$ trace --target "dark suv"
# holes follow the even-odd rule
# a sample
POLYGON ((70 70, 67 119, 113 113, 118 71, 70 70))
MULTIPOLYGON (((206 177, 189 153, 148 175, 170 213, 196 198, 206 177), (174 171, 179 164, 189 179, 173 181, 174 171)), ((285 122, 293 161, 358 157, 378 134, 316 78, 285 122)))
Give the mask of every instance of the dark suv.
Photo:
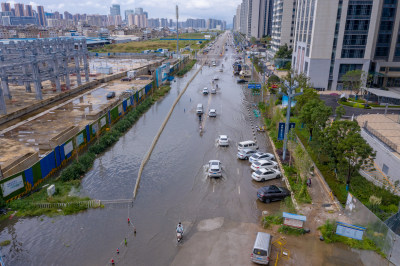
POLYGON ((260 188, 257 192, 257 196, 262 202, 269 203, 272 201, 282 200, 286 197, 290 195, 290 191, 283 187, 278 187, 274 185, 269 185, 271 186, 267 186, 260 188))

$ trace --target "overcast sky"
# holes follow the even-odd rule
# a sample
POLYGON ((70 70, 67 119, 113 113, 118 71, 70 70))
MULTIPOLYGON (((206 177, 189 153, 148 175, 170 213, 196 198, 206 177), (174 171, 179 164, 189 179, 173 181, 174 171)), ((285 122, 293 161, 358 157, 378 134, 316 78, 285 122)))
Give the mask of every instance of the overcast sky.
POLYGON ((169 0, 42 0, 30 1, 26 0, 8 1, 0 0, 0 2, 9 2, 13 8, 14 3, 30 4, 34 6, 36 11, 36 5, 43 5, 46 12, 53 12, 58 11, 62 13, 67 11, 73 14, 77 13, 98 14, 109 14, 109 7, 113 4, 120 4, 122 18, 124 18, 124 10, 129 9, 133 9, 136 7, 141 7, 148 12, 150 18, 159 18, 164 17, 171 18, 175 18, 175 5, 179 4, 179 19, 185 20, 188 18, 212 18, 226 20, 228 24, 232 24, 233 15, 235 14, 237 5, 242 1, 240 0, 177 0, 173 1, 169 0))

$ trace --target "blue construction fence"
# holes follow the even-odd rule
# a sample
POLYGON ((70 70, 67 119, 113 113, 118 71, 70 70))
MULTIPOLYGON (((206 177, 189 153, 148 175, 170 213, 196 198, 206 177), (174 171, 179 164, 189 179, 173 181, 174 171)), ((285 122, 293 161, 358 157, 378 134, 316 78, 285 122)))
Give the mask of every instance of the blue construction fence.
POLYGON ((73 137, 69 139, 49 152, 36 163, 27 169, 4 179, 0 180, 1 194, 4 200, 8 202, 16 199, 38 188, 41 183, 56 172, 65 166, 69 160, 70 160, 103 132, 127 113, 136 107, 153 92, 153 84, 149 83, 143 88, 127 98, 123 100, 114 107, 108 110, 100 118, 84 127, 73 137))

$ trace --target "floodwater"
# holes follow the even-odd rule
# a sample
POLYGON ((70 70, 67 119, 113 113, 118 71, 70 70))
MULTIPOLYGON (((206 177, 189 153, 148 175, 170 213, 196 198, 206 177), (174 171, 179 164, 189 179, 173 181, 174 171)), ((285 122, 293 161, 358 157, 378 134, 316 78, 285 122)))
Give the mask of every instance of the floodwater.
MULTIPOLYGON (((117 204, 100 209, 94 209, 75 215, 50 218, 44 217, 17 219, 2 222, 1 226, 0 241, 10 239, 12 244, 1 249, 6 265, 106 265, 113 257, 117 264, 136 265, 166 265, 172 262, 179 249, 176 245, 175 236, 175 225, 180 221, 186 226, 185 239, 190 239, 194 227, 202 220, 219 217, 236 222, 257 223, 262 210, 274 211, 279 209, 280 203, 264 204, 257 201, 256 192, 259 187, 268 184, 283 185, 280 180, 257 183, 251 180, 251 173, 248 161, 241 161, 236 158, 236 142, 254 139, 250 118, 252 118, 254 127, 257 123, 253 115, 254 103, 259 101, 258 96, 251 96, 246 88, 236 84, 236 78, 232 75, 233 51, 230 47, 226 55, 217 59, 217 67, 205 66, 193 81, 177 105, 156 146, 150 159, 144 169, 137 197, 133 205, 117 204), (206 165, 211 158, 221 160, 223 167, 223 177, 219 179, 211 179, 206 176, 206 165), (212 118, 203 115, 202 127, 204 131, 199 130, 199 121, 194 109, 198 103, 202 103, 206 112, 211 108, 216 109, 218 117, 212 118), (202 89, 206 86, 211 89, 211 80, 216 74, 219 78, 217 94, 202 95, 202 89), (222 149, 215 144, 219 134, 227 134, 230 139, 230 146, 222 149), (128 216, 136 227, 137 235, 133 234, 132 226, 127 225, 128 216), (120 248, 120 254, 116 255, 116 248, 120 248), (127 246, 123 243, 126 237, 127 246)), ((197 64, 187 76, 172 82, 172 89, 166 97, 157 103, 109 150, 96 160, 91 171, 84 177, 80 194, 103 200, 131 198, 135 184, 140 164, 160 126, 175 99, 199 66, 197 64)), ((259 133, 255 133, 261 151, 270 151, 264 136, 259 133)))

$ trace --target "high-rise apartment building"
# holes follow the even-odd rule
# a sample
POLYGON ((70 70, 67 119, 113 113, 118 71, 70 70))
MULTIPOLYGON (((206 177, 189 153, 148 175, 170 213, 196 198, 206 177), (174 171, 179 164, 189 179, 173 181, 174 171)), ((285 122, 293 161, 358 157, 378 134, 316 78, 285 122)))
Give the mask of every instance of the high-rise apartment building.
POLYGON ((15 16, 19 17, 23 17, 24 15, 24 4, 16 3, 15 5, 14 3, 15 15, 15 16))
POLYGON ((45 16, 44 7, 42 6, 37 6, 37 10, 38 16, 39 25, 44 26, 46 26, 46 20, 45 16))
POLYGON ((2 11, 3 12, 9 12, 11 11, 11 7, 10 3, 1 3, 2 11))
POLYGON ((110 8, 110 15, 113 16, 121 15, 120 9, 120 5, 116 4, 113 4, 110 8))
POLYGON ((135 8, 135 14, 139 15, 143 14, 143 8, 135 8))
POLYGON ((399 32, 400 14, 400 1, 396 0, 311 0, 298 0, 297 5, 293 55, 292 66, 297 73, 303 72, 310 77, 310 81, 316 89, 339 90, 343 88, 343 76, 347 71, 359 69, 369 73, 374 73, 374 83, 381 87, 400 87, 400 36, 399 32))
POLYGON ((32 5, 25 5, 25 10, 24 15, 28 17, 32 17, 33 16, 33 12, 32 5))
POLYGON ((241 32, 240 27, 241 11, 241 5, 238 5, 237 9, 236 10, 236 18, 234 26, 234 31, 241 32))
POLYGON ((130 9, 131 10, 125 10, 124 14, 125 12, 125 21, 127 21, 127 23, 129 19, 129 15, 134 15, 135 11, 134 13, 134 10, 130 9))
POLYGON ((169 25, 168 20, 167 18, 161 18, 160 21, 161 27, 167 27, 169 26, 168 23, 169 25))
POLYGON ((293 41, 295 20, 296 10, 296 0, 274 0, 273 7, 272 23, 271 42, 271 49, 273 53, 276 53, 279 49, 280 46, 287 44, 289 48, 293 48, 293 41))
POLYGON ((273 4, 275 0, 243 0, 241 4, 237 7, 236 12, 236 18, 234 28, 238 31, 244 34, 249 38, 254 37, 258 39, 264 36, 271 35, 272 27, 272 12, 273 4))

